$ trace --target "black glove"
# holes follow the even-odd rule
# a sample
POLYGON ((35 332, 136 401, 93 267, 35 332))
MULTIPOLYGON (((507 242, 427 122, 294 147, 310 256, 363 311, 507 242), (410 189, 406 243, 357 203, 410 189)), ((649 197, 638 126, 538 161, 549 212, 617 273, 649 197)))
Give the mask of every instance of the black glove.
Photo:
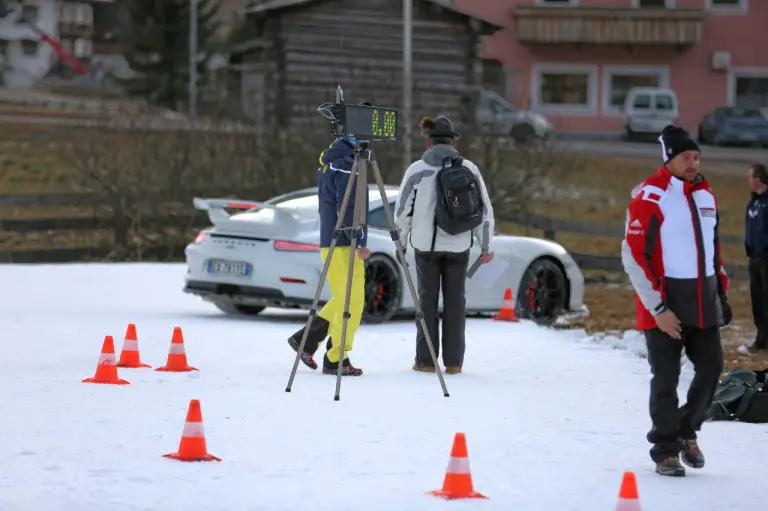
POLYGON ((727 296, 723 294, 720 297, 724 323, 723 326, 726 326, 730 324, 733 318, 733 315, 731 307, 728 301, 727 296))

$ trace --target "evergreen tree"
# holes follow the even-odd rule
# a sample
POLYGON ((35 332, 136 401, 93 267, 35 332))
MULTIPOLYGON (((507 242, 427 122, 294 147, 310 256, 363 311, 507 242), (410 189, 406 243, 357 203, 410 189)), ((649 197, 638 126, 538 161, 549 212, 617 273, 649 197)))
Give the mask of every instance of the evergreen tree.
MULTIPOLYGON (((136 76, 123 81, 124 88, 129 95, 143 98, 156 105, 175 110, 182 109, 188 104, 189 92, 189 66, 190 0, 127 0, 126 5, 127 25, 120 35, 124 55, 136 76)), ((209 57, 208 46, 217 28, 217 22, 213 20, 220 6, 219 0, 196 0, 198 20, 197 27, 198 63, 197 67, 198 85, 204 80, 205 66, 209 57)))

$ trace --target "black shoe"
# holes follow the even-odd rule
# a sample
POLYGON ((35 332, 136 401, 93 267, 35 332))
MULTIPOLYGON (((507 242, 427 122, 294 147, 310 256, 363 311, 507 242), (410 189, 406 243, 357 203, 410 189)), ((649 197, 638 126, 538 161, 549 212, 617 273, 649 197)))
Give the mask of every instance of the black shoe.
MULTIPOLYGON (((314 361, 313 357, 320 344, 328 334, 329 326, 329 322, 319 317, 315 317, 310 326, 309 332, 301 357, 302 362, 308 367, 314 370, 318 369, 318 364, 314 361)), ((288 343, 295 352, 298 351, 305 329, 303 328, 296 332, 288 339, 288 343)))
MULTIPOLYGON (((362 370, 353 366, 348 357, 343 360, 341 376, 362 376, 363 372, 362 370)), ((326 354, 323 361, 323 374, 334 375, 334 376, 338 374, 338 362, 334 363, 329 361, 326 354)))
POLYGON ((683 463, 693 468, 698 469, 703 468, 705 464, 705 459, 696 439, 681 439, 681 455, 683 463))
POLYGON ((664 476, 681 477, 685 476, 686 474, 685 468, 681 465, 677 456, 672 456, 658 462, 655 469, 656 473, 664 476))
POLYGON ((762 346, 762 347, 757 345, 757 341, 747 347, 747 351, 751 354, 755 354, 762 353, 768 351, 768 347, 762 346))
MULTIPOLYGON (((314 361, 312 353, 309 353, 304 349, 301 354, 300 359, 306 366, 314 370, 318 369, 318 364, 314 361)), ((297 341, 292 337, 288 339, 288 343, 295 352, 297 352, 299 347, 300 341, 301 340, 297 341)))

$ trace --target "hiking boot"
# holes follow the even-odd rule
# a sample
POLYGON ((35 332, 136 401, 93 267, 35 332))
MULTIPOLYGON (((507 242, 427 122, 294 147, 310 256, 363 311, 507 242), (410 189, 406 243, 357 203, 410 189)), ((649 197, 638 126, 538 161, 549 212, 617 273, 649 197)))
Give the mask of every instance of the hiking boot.
POLYGON ((418 363, 414 363, 413 367, 412 367, 414 371, 428 373, 435 373, 436 370, 434 366, 423 364, 418 363))
POLYGON ((446 374, 455 375, 453 374, 458 374, 462 373, 462 371, 461 367, 457 366, 446 366, 445 370, 446 374))
MULTIPOLYGON (((357 368, 352 365, 348 357, 343 360, 341 376, 362 376, 363 373, 362 369, 357 368)), ((322 374, 334 375, 334 376, 338 374, 338 362, 334 363, 328 360, 327 355, 324 356, 322 374)))
MULTIPOLYGON (((308 367, 314 370, 318 369, 318 364, 314 361, 313 357, 319 345, 325 338, 328 334, 330 323, 324 319, 319 317, 314 317, 311 323, 304 348, 300 358, 303 363, 308 367)), ((305 331, 305 327, 296 332, 288 339, 288 343, 295 352, 299 350, 298 349, 305 331)), ((328 343, 328 349, 330 349, 330 337, 328 343)))
POLYGON ((682 477, 686 475, 685 468, 681 465, 678 456, 673 456, 664 459, 657 463, 655 470, 658 474, 665 476, 682 477))
MULTIPOLYGON (((314 370, 318 369, 318 364, 314 361, 312 353, 307 352, 305 347, 300 356, 300 360, 308 367, 314 370)), ((300 338, 298 341, 292 337, 288 339, 288 343, 295 352, 297 352, 300 344, 300 338)))
POLYGON ((682 461, 687 465, 693 468, 698 469, 703 468, 705 464, 705 459, 696 439, 681 439, 681 453, 682 461))

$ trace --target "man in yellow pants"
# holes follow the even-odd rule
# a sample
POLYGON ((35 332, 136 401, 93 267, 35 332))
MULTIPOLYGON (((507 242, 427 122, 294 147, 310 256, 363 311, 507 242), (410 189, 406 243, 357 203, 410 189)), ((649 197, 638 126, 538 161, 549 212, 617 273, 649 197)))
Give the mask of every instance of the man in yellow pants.
MULTIPOLYGON (((326 336, 330 334, 323 365, 323 374, 337 375, 340 354, 351 245, 350 230, 340 231, 328 270, 327 278, 332 296, 313 321, 301 358, 304 364, 313 369, 318 369, 313 356, 326 336)), ((318 174, 318 194, 319 200, 321 257, 324 264, 327 259, 330 245, 334 235, 334 230, 339 214, 344 214, 341 229, 353 227, 356 183, 353 183, 346 211, 340 212, 341 205, 346 188, 352 173, 355 152, 360 143, 351 137, 337 140, 321 153, 318 174)), ((342 376, 361 376, 364 372, 351 364, 348 353, 353 347, 355 334, 361 322, 365 299, 364 293, 365 269, 364 260, 370 256, 370 250, 366 247, 367 237, 367 227, 363 226, 358 240, 350 289, 350 303, 342 371, 342 376)), ((297 351, 305 329, 301 329, 288 340, 290 346, 297 351)), ((366 193, 364 211, 368 211, 368 197, 366 193)))

